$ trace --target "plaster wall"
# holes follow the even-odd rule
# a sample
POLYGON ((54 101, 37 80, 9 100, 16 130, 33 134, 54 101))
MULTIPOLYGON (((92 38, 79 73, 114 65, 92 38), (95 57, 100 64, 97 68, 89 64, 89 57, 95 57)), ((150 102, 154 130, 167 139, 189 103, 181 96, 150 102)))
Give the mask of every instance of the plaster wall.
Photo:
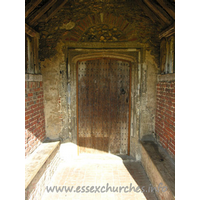
POLYGON ((155 57, 151 54, 150 50, 146 49, 144 45, 133 44, 131 48, 130 42, 128 45, 130 48, 126 49, 126 44, 117 48, 117 45, 108 45, 104 44, 104 46, 93 45, 85 43, 75 49, 76 44, 69 44, 67 45, 61 42, 57 45, 56 49, 58 53, 54 56, 41 62, 41 70, 43 77, 44 94, 45 116, 46 136, 52 139, 58 139, 62 140, 63 144, 70 142, 76 144, 77 144, 76 100, 76 62, 82 58, 99 57, 111 57, 127 59, 132 62, 132 85, 131 100, 132 98, 131 118, 130 149, 130 153, 136 160, 140 160, 140 147, 138 142, 145 134, 153 134, 154 130, 156 105, 156 80, 158 69, 155 57), (133 47, 134 45, 138 48, 133 47))

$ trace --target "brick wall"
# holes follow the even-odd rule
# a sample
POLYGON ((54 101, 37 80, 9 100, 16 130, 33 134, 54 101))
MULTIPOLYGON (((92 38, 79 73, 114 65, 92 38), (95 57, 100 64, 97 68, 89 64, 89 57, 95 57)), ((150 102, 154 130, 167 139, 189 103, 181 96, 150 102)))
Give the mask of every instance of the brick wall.
POLYGON ((42 81, 25 81, 25 157, 26 157, 34 151, 37 147, 45 138, 45 122, 44 113, 43 92, 43 88, 42 81))
POLYGON ((165 82, 158 82, 157 85, 157 103, 156 114, 155 129, 157 140, 163 147, 167 150, 171 157, 175 158, 175 81, 170 81, 172 82, 163 81, 165 82))

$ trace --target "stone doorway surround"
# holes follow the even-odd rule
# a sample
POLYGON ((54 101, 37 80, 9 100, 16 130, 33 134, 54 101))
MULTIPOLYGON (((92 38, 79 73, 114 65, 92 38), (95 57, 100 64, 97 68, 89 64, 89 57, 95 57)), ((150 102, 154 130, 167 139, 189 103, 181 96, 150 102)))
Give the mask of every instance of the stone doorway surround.
POLYGON ((131 82, 131 101, 130 124, 130 153, 136 160, 140 160, 139 144, 138 142, 140 138, 140 95, 141 81, 142 83, 141 76, 141 69, 143 61, 143 53, 144 55, 143 49, 79 49, 71 48, 73 49, 67 48, 69 49, 65 50, 67 61, 66 65, 67 83, 67 97, 68 106, 67 104, 69 120, 68 118, 69 128, 69 137, 71 137, 71 142, 77 145, 77 105, 76 101, 77 95, 76 87, 77 89, 76 65, 79 60, 92 59, 101 57, 104 58, 120 59, 125 60, 131 62, 132 67, 131 76, 132 77, 131 82))

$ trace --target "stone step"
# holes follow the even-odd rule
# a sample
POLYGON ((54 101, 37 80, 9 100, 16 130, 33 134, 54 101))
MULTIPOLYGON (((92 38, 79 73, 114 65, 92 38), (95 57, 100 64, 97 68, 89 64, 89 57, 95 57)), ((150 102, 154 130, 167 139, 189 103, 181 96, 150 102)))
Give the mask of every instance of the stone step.
POLYGON ((157 194, 158 198, 164 200, 164 199, 169 200, 175 199, 175 164, 174 162, 164 150, 164 149, 153 141, 141 141, 141 153, 142 159, 141 157, 142 164, 153 186, 154 187, 158 189, 160 183, 160 186, 164 189, 159 189, 159 191, 155 193, 157 194), (165 188, 163 187, 166 186, 165 188))
POLYGON ((55 141, 53 142, 45 142, 40 145, 25 161, 25 199, 41 199, 42 193, 43 193, 45 189, 45 185, 49 182, 55 171, 60 161, 59 154, 60 141, 55 141))
POLYGON ((116 155, 121 158, 123 162, 135 162, 136 161, 132 156, 126 155, 116 155))

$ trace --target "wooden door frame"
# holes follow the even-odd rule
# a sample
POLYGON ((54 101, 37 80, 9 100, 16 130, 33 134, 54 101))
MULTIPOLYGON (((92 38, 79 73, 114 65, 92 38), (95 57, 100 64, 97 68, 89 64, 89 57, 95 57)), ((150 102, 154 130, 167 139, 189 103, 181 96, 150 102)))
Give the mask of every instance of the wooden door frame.
POLYGON ((76 105, 77 123, 77 154, 79 155, 80 150, 79 143, 79 122, 78 103, 78 71, 78 62, 93 60, 102 59, 106 58, 109 59, 121 61, 128 62, 130 67, 129 74, 129 111, 128 128, 128 144, 127 155, 130 155, 130 129, 131 123, 131 93, 132 85, 131 87, 132 77, 132 66, 131 61, 125 59, 113 57, 107 57, 101 56, 103 57, 96 57, 81 59, 80 57, 80 59, 76 61, 76 95, 76 105))

